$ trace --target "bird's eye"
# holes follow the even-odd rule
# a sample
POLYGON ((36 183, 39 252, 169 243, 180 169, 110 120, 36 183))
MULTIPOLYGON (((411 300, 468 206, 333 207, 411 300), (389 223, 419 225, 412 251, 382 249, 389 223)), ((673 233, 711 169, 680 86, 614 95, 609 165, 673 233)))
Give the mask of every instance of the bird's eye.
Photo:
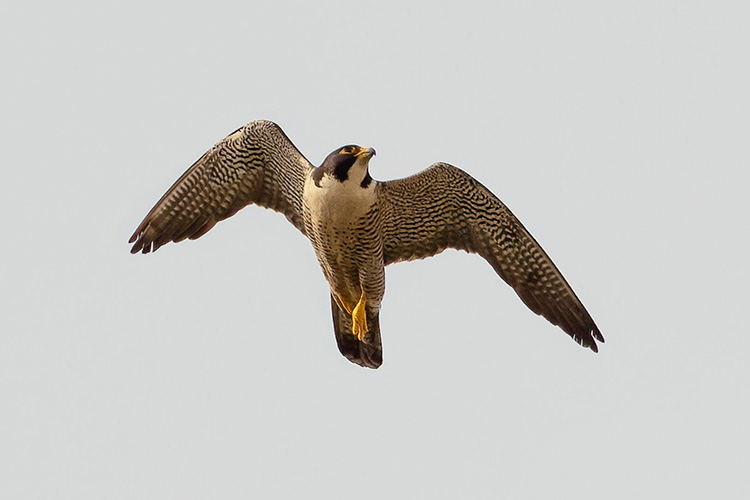
POLYGON ((353 152, 353 148, 351 146, 347 146, 343 148, 342 148, 340 152, 340 154, 350 154, 353 152))

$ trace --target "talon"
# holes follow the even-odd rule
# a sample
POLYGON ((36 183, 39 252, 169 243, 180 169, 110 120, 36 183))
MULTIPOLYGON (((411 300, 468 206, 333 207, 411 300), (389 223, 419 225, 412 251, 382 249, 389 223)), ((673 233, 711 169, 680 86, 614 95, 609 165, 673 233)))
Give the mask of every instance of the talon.
POLYGON ((369 329, 368 328, 366 317, 366 300, 365 295, 363 292, 359 301, 352 311, 352 333, 357 337, 359 341, 364 342, 364 338, 369 329))

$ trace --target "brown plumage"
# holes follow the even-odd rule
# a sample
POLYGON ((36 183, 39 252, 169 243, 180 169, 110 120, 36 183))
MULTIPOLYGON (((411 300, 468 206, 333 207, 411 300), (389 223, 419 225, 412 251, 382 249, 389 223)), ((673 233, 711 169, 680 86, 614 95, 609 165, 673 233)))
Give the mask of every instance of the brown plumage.
POLYGON ((380 184, 379 198, 383 215, 384 264, 388 265, 395 262, 425 258, 451 248, 479 254, 488 262, 502 279, 511 286, 530 309, 561 328, 583 346, 598 352, 596 341, 605 342, 600 331, 572 289, 549 257, 521 223, 495 195, 464 171, 445 163, 437 163, 427 169, 413 176, 380 184))
POLYGON ((187 238, 195 239, 203 235, 219 221, 227 218, 249 204, 256 204, 283 213, 295 227, 304 233, 304 224, 302 218, 302 191, 306 175, 314 168, 296 148, 276 124, 266 121, 255 121, 239 129, 215 145, 191 166, 169 189, 143 220, 129 240, 133 245, 130 253, 148 253, 171 241, 178 242, 187 238))
POLYGON ((334 330, 339 350, 352 362, 375 369, 383 362, 379 321, 380 304, 385 290, 384 266, 397 262, 425 258, 452 247, 481 255, 534 313, 540 314, 584 346, 597 351, 596 341, 605 342, 597 326, 550 258, 508 208, 484 186, 462 170, 440 162, 411 177, 385 182, 373 181, 367 165, 375 150, 352 145, 337 149, 316 169, 307 161, 275 123, 258 120, 246 125, 215 145, 181 176, 143 220, 130 239, 133 253, 154 251, 167 242, 198 238, 216 224, 250 203, 280 211, 311 241, 331 291, 334 330))

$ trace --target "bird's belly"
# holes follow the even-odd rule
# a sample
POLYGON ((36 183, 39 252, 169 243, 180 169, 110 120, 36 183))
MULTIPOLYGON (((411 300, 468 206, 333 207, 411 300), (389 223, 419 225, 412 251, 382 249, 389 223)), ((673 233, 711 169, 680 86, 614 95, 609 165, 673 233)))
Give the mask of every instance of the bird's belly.
POLYGON ((362 254, 363 248, 358 242, 358 229, 353 225, 341 225, 320 221, 314 224, 311 239, 317 257, 324 274, 331 288, 335 293, 351 302, 357 302, 361 293, 360 276, 361 263, 366 260, 366 255, 362 254))
POLYGON ((354 191, 337 183, 324 184, 324 188, 318 188, 308 178, 303 199, 303 205, 306 233, 312 244, 321 267, 333 293, 353 306, 358 302, 364 287, 372 290, 373 286, 362 282, 372 276, 377 276, 377 296, 382 296, 379 276, 382 272, 382 256, 381 239, 377 237, 378 225, 376 200, 373 190, 362 189, 358 185, 354 191))

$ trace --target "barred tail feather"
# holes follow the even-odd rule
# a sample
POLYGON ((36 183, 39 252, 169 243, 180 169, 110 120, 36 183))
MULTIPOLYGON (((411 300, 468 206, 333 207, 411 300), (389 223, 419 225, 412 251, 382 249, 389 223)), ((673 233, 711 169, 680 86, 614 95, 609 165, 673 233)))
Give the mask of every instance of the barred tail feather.
POLYGON ((379 323, 379 312, 366 311, 369 330, 365 337, 365 342, 360 341, 352 332, 352 319, 350 315, 339 308, 333 296, 331 297, 334 331, 338 347, 341 353, 352 362, 361 366, 374 369, 378 368, 382 363, 382 347, 379 323))

